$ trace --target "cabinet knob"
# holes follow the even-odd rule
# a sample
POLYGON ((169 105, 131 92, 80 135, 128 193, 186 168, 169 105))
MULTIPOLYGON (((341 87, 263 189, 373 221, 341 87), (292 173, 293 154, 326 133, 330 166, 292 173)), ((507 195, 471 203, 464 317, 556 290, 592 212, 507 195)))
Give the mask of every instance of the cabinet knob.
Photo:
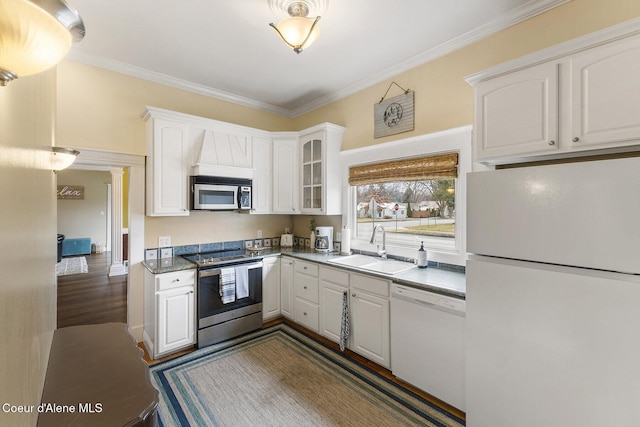
POLYGON ((352 293, 352 297, 356 297, 356 294, 354 293, 352 293))
POLYGON ((548 142, 548 145, 552 146, 555 145, 555 141, 552 140, 548 142))
POLYGON ((302 313, 304 314, 302 315, 307 316, 307 313, 305 312, 302 313))
POLYGON ((303 286, 303 290, 304 288, 306 291, 307 287, 308 286, 303 286))
POLYGON ((578 142, 580 140, 579 137, 575 137, 571 140, 574 142, 578 142))

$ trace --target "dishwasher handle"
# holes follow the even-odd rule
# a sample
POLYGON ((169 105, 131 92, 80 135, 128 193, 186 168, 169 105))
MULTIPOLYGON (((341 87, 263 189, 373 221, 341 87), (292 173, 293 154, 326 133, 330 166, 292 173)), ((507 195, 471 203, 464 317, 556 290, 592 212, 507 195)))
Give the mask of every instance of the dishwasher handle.
POLYGON ((423 305, 428 306, 463 315, 466 313, 466 302, 465 300, 437 294, 408 286, 400 285, 396 283, 392 283, 391 290, 391 297, 423 305))

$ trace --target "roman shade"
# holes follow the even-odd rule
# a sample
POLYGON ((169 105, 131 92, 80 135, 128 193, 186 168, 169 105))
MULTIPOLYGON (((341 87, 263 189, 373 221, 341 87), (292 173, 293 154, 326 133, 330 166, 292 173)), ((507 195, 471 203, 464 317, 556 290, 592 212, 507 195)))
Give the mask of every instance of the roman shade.
POLYGON ((354 186, 377 183, 430 180, 435 179, 451 179, 457 177, 458 165, 458 153, 448 153, 414 158, 394 160, 364 165, 353 166, 349 168, 349 185, 354 186))

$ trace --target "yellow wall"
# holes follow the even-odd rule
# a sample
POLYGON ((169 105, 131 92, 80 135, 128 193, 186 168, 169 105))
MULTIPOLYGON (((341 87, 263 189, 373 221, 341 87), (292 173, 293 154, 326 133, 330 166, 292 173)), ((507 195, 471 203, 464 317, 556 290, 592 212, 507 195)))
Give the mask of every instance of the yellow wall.
MULTIPOLYGON (((315 110, 295 119, 295 128, 299 130, 321 122, 329 121, 346 127, 342 149, 352 149, 444 130, 473 123, 473 89, 464 81, 464 77, 507 61, 622 22, 640 16, 640 0, 574 0, 568 3, 437 59, 329 105, 315 110), (415 127, 414 131, 377 139, 373 139, 373 106, 383 96, 392 80, 402 87, 415 91, 415 127)), ((397 88, 393 88, 388 96, 396 96, 402 92, 397 88)))
POLYGON ((58 95, 57 99, 58 117, 57 138, 61 146, 96 149, 117 152, 145 155, 145 123, 140 116, 146 105, 271 131, 289 130, 292 125, 291 119, 165 86, 136 78, 71 61, 63 61, 58 67, 58 95))
MULTIPOLYGON (((55 93, 55 69, 38 75, 19 79, 0 89, 0 192, 2 199, 0 206, 0 347, 0 404, 39 405, 53 332, 56 326, 56 286, 55 269, 57 248, 56 233, 55 175, 51 169, 51 147, 54 143, 55 93)), ((31 426, 36 424, 37 413, 13 414, 0 410, 0 426, 31 426)))

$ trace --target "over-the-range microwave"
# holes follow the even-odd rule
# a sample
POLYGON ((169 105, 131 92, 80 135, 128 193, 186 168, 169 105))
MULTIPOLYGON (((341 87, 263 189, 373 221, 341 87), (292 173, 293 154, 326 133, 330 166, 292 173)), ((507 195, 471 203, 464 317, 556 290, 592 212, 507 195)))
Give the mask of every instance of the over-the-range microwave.
POLYGON ((226 211, 233 210, 250 210, 252 202, 251 188, 252 186, 252 180, 248 179, 223 177, 205 176, 190 176, 191 202, 191 209, 194 210, 226 211))

